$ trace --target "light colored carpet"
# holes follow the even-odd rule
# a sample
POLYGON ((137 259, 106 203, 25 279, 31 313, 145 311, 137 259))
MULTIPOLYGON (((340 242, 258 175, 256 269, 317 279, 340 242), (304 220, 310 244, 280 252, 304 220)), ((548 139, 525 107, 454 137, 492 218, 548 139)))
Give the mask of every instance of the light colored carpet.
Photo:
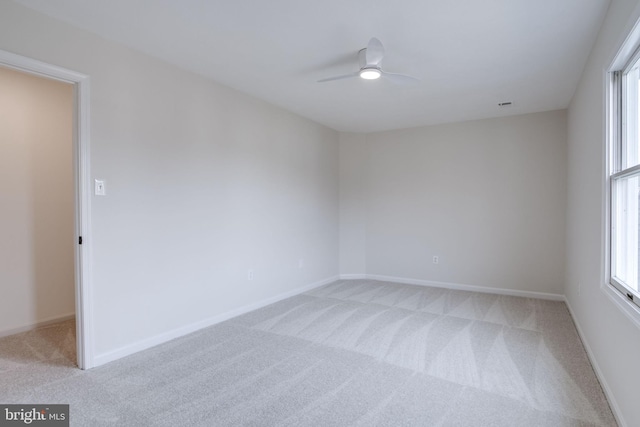
POLYGON ((616 424, 564 303, 531 299, 362 280, 336 282, 87 372, 74 368, 74 323, 69 322, 0 340, 0 403, 70 403, 71 425, 82 426, 498 426, 615 426, 616 424))

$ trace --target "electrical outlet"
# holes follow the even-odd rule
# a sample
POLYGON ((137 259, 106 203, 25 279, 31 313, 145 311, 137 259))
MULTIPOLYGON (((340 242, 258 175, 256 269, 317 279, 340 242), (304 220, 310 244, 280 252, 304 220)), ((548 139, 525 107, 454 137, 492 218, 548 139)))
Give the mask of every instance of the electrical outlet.
POLYGON ((254 277, 254 273, 253 270, 248 270, 247 279, 251 281, 251 279, 252 281, 254 277))
POLYGON ((432 260, 433 264, 439 264, 439 256, 433 256, 432 260))

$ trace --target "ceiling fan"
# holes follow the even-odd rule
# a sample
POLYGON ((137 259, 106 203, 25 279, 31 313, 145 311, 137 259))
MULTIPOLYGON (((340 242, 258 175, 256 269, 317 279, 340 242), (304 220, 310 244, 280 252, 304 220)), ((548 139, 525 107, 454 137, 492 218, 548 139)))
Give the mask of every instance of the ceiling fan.
POLYGON ((326 78, 317 81, 320 83, 356 77, 359 77, 366 80, 374 80, 382 77, 394 83, 400 84, 413 83, 420 81, 417 78, 402 74, 385 72, 381 68, 381 63, 385 53, 383 45, 376 37, 371 38, 366 48, 361 49, 358 53, 359 64, 360 68, 359 71, 353 73, 326 78))

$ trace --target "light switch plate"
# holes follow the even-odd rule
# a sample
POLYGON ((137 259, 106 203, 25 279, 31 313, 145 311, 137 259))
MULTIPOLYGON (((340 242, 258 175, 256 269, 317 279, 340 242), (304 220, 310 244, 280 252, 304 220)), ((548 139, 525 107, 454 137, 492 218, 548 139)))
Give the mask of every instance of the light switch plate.
POLYGON ((95 179, 95 195, 102 196, 106 195, 105 182, 102 180, 95 179))

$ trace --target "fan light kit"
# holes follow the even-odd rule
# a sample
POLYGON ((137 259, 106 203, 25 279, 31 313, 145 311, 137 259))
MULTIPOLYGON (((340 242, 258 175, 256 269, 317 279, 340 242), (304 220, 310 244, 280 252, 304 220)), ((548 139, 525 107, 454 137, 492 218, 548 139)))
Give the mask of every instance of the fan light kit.
POLYGON ((360 68, 358 72, 317 80, 321 83, 355 77, 359 77, 365 80, 375 80, 380 78, 384 78, 398 84, 409 83, 414 83, 419 81, 418 79, 407 75, 386 72, 381 69, 381 62, 384 56, 384 48, 381 42, 376 38, 371 38, 366 48, 362 49, 358 52, 358 56, 360 68))
POLYGON ((359 72, 359 76, 363 79, 368 80, 374 80, 380 78, 382 74, 380 70, 374 68, 370 68, 368 69, 363 69, 359 72))

